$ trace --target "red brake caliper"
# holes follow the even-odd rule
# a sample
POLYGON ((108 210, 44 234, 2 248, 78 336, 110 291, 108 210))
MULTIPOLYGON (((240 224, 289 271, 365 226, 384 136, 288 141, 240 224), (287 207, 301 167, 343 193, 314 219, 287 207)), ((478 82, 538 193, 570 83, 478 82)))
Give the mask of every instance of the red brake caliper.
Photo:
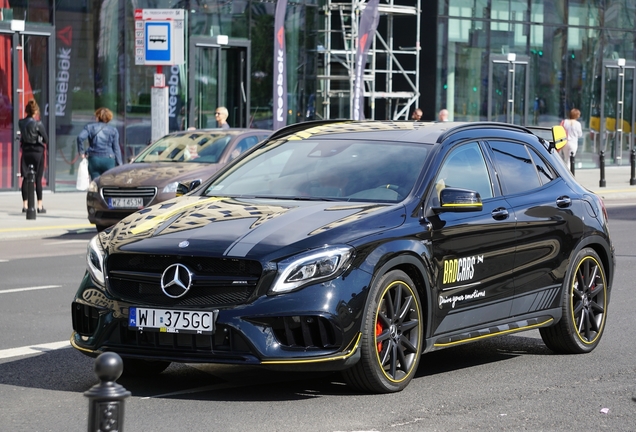
MULTIPOLYGON (((382 325, 379 321, 377 322, 376 323, 376 337, 380 335, 382 333, 383 327, 382 329, 382 325)), ((382 342, 377 342, 377 349, 378 353, 380 353, 382 349, 382 342)))

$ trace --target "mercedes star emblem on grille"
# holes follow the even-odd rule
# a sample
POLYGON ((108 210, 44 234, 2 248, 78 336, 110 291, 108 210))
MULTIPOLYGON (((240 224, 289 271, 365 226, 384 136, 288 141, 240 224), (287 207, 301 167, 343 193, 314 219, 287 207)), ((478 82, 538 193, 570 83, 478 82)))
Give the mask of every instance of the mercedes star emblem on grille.
POLYGON ((190 289, 192 281, 192 273, 185 265, 177 263, 178 264, 173 264, 166 268, 161 277, 161 289, 166 296, 173 298, 179 298, 185 295, 190 289))

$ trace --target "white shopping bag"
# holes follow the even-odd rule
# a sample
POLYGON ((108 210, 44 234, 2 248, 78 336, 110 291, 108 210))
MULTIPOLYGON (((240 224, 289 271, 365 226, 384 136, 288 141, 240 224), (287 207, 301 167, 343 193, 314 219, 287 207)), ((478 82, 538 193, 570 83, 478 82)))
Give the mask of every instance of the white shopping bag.
POLYGON ((76 185, 76 189, 82 191, 86 191, 90 184, 90 177, 88 169, 88 161, 85 157, 80 163, 78 169, 76 185))

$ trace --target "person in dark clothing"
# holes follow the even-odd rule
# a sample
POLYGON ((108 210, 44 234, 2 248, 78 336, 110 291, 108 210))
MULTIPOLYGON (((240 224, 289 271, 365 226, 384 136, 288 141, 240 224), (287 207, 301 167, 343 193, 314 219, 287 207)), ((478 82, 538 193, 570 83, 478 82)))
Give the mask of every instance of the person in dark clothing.
POLYGON ((78 153, 83 158, 88 157, 89 167, 89 173, 92 181, 106 171, 118 165, 122 165, 122 158, 118 131, 115 127, 107 124, 113 119, 113 112, 107 108, 100 108, 95 111, 96 122, 87 124, 80 133, 77 138, 77 143, 78 153), (83 143, 88 139, 88 146, 85 150, 83 143))
POLYGON ((37 199, 37 213, 47 213, 43 207, 42 196, 42 181, 44 169, 44 162, 45 146, 48 142, 48 137, 44 126, 41 121, 37 119, 40 112, 39 107, 35 100, 30 100, 25 107, 26 118, 19 120, 20 140, 22 153, 21 164, 21 171, 22 183, 21 190, 23 202, 23 212, 27 212, 28 202, 28 183, 26 179, 29 171, 29 165, 32 165, 35 173, 35 187, 37 199))

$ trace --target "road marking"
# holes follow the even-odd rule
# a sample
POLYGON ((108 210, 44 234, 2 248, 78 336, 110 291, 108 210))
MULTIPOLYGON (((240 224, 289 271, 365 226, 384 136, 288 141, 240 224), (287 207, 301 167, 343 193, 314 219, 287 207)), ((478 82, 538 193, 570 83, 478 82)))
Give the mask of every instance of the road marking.
POLYGON ((61 241, 45 243, 42 245, 46 246, 57 245, 62 245, 74 243, 87 243, 90 241, 88 240, 64 240, 66 241, 61 241))
POLYGON ((95 227, 91 224, 83 224, 79 225, 68 225, 46 226, 27 227, 17 228, 10 228, 0 229, 0 233, 6 232, 25 231, 51 230, 56 229, 75 229, 90 228, 95 227))
POLYGON ((55 288, 59 288, 62 286, 56 285, 50 285, 46 286, 41 286, 29 287, 12 289, 4 290, 0 290, 0 294, 2 294, 20 292, 47 289, 55 288))
POLYGON ((616 193, 633 192, 636 190, 634 189, 599 189, 595 191, 592 191, 598 195, 600 195, 603 193, 616 193))
POLYGON ((67 340, 63 341, 36 345, 0 350, 0 359, 5 359, 9 358, 41 353, 70 347, 70 342, 67 340))

